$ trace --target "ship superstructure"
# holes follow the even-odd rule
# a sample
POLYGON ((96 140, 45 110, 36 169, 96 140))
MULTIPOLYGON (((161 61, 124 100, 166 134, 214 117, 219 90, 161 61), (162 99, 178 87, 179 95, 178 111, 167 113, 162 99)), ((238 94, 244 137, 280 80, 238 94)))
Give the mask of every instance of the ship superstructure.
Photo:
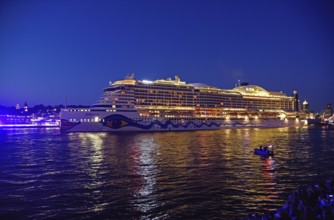
POLYGON ((144 80, 137 80, 131 75, 122 80, 111 82, 108 87, 104 89, 103 94, 94 105, 87 109, 64 109, 61 114, 62 122, 61 129, 71 131, 115 131, 138 130, 186 130, 209 129, 218 129, 223 127, 238 126, 255 126, 259 127, 278 126, 288 126, 294 124, 304 117, 305 113, 299 110, 298 95, 288 96, 282 92, 270 92, 256 85, 243 84, 231 89, 222 89, 204 84, 198 83, 184 83, 177 75, 174 80, 170 78, 152 81, 144 80))

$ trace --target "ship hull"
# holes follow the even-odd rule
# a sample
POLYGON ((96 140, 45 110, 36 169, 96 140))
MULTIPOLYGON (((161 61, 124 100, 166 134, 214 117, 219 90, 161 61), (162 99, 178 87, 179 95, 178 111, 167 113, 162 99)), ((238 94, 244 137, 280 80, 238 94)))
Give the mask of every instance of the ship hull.
POLYGON ((237 119, 215 118, 194 118, 190 119, 176 118, 159 118, 139 117, 138 114, 110 114, 104 112, 94 113, 77 112, 75 113, 63 113, 60 127, 62 132, 115 132, 138 131, 182 131, 205 130, 213 130, 226 128, 257 127, 288 127, 303 126, 304 122, 297 119, 290 119, 280 120, 279 118, 275 119, 237 119))

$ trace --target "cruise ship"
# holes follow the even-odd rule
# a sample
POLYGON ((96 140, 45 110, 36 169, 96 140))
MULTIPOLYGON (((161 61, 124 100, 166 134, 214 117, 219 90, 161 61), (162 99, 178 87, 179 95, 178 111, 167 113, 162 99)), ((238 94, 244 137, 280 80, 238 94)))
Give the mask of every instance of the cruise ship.
POLYGON ((125 79, 112 82, 103 90, 103 94, 90 108, 66 108, 61 111, 61 131, 66 132, 108 132, 131 131, 164 131, 187 130, 201 130, 218 129, 230 127, 274 127, 301 126, 306 116, 299 103, 298 94, 295 90, 292 96, 288 96, 284 93, 269 91, 259 86, 246 83, 240 84, 232 89, 224 89, 200 83, 188 83, 181 81, 179 77, 163 79, 152 81, 135 79, 133 75, 128 75, 125 79))

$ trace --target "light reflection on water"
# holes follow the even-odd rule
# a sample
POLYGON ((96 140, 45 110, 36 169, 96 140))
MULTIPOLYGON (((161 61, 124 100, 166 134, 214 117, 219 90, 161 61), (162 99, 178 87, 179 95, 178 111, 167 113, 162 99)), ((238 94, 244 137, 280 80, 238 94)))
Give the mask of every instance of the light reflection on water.
POLYGON ((334 131, 315 128, 273 128, 269 129, 250 128, 226 129, 214 131, 133 133, 122 134, 102 133, 82 133, 60 134, 54 130, 24 130, 0 131, 1 154, 0 159, 0 186, 2 190, 0 194, 0 218, 60 218, 83 219, 87 218, 116 219, 152 219, 189 218, 196 219, 241 217, 255 211, 262 213, 282 206, 288 194, 302 186, 306 186, 322 179, 333 177, 334 171, 334 131), (275 147, 275 157, 263 158, 253 154, 253 148, 272 143, 275 147))

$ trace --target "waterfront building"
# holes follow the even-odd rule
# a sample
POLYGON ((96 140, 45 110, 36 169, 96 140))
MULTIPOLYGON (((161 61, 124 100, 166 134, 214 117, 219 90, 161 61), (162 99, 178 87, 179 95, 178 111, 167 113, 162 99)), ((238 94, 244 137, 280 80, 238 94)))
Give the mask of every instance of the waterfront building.
POLYGON ((309 105, 307 101, 305 99, 302 104, 302 110, 308 113, 309 113, 309 105))
POLYGON ((26 101, 24 104, 24 112, 28 112, 28 105, 26 101))
POLYGON ((332 104, 327 104, 326 111, 326 113, 330 116, 334 115, 333 114, 332 104))
POLYGON ((24 108, 18 108, 19 104, 16 104, 16 107, 8 107, 0 106, 0 128, 12 128, 25 127, 23 128, 30 127, 59 127, 60 123, 59 116, 59 110, 55 109, 53 112, 48 110, 49 107, 45 107, 42 105, 36 106, 30 109, 25 101, 24 108))

